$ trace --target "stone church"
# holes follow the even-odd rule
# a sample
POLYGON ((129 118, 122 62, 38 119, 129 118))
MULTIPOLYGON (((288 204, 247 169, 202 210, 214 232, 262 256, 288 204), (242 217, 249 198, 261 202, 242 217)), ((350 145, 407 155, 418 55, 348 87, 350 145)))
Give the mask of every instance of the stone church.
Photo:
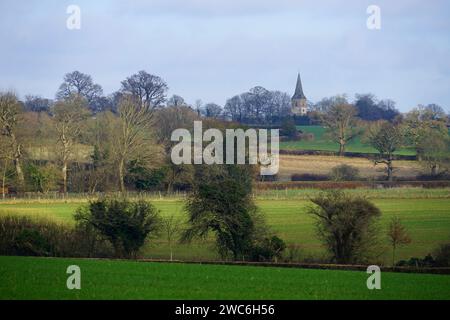
POLYGON ((306 97, 303 92, 300 74, 298 74, 298 76, 295 90, 294 94, 291 99, 291 113, 294 115, 299 116, 303 116, 307 115, 308 112, 307 101, 306 97))

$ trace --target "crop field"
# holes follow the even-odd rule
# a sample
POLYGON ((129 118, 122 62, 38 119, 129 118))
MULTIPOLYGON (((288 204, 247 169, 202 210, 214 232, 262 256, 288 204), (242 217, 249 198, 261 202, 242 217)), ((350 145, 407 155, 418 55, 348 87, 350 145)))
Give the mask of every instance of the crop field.
POLYGON ((22 257, 0 257, 0 299, 178 299, 354 299, 450 299, 450 276, 425 274, 382 273, 381 290, 368 290, 366 286, 367 273, 359 271, 342 271, 242 266, 210 265, 167 263, 151 263, 124 261, 22 257), (67 276, 66 271, 69 265, 78 265, 81 271, 81 290, 67 290, 66 285, 67 276))
MULTIPOLYGON (((314 134, 314 139, 309 141, 304 140, 300 141, 288 141, 280 143, 280 149, 291 150, 309 150, 332 151, 336 152, 339 150, 339 146, 337 143, 333 143, 330 139, 325 136, 325 128, 320 126, 297 126, 298 129, 305 133, 310 133, 314 134)), ((346 151, 350 152, 361 153, 378 153, 375 149, 369 145, 361 141, 360 137, 357 137, 348 144, 346 151)), ((402 155, 415 155, 415 151, 411 149, 401 149, 397 151, 397 154, 402 155)))
MULTIPOLYGON (((450 191, 446 189, 427 190, 423 189, 406 189, 400 188, 388 190, 353 190, 347 191, 368 196, 382 211, 380 226, 384 236, 391 217, 396 216, 400 217, 408 230, 412 239, 412 243, 398 249, 397 254, 398 259, 408 259, 412 257, 423 257, 434 250, 439 244, 450 241, 450 191)), ((324 258, 326 252, 317 238, 313 218, 306 213, 306 208, 312 204, 307 199, 318 191, 311 191, 299 190, 297 194, 293 190, 286 194, 282 191, 267 193, 267 198, 262 197, 256 200, 256 204, 265 215, 268 223, 275 232, 290 245, 295 244, 299 246, 299 258, 324 258)), ((80 202, 65 203, 61 202, 25 202, 19 201, 15 203, 0 203, 0 214, 26 215, 51 219, 61 223, 73 224, 73 214, 78 207, 86 203, 80 202)), ((177 244, 174 248, 174 259, 203 260, 218 259, 212 238, 195 241, 191 244, 177 244)), ((167 259, 169 255, 169 248, 165 238, 161 236, 149 241, 142 253, 145 258, 167 259)), ((183 208, 183 199, 153 200, 152 202, 161 212, 162 216, 174 215, 186 218, 183 208)), ((390 249, 386 238, 385 255, 380 258, 385 264, 390 264, 390 249)))
MULTIPOLYGON (((360 177, 364 178, 375 179, 386 176, 384 164, 375 166, 373 161, 365 158, 357 158, 333 156, 303 155, 280 155, 280 167, 278 175, 279 180, 286 181, 290 180, 291 174, 305 174, 328 175, 333 167, 345 164, 358 168, 360 177)), ((406 160, 398 160, 394 162, 394 168, 396 177, 410 178, 414 178, 418 175, 423 173, 424 169, 418 161, 406 160)))

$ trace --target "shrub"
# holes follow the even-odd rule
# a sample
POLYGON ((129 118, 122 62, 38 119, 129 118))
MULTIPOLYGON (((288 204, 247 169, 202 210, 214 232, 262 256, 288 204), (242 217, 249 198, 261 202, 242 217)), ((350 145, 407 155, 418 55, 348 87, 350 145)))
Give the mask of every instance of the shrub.
POLYGON ((285 262, 299 262, 301 258, 301 249, 300 245, 296 244, 288 244, 286 250, 286 254, 284 258, 285 262))
POLYGON ((164 180, 166 177, 166 172, 165 168, 151 169, 151 170, 143 168, 138 166, 130 167, 130 173, 126 178, 129 183, 133 182, 137 190, 142 191, 148 191, 161 190, 164 184, 164 180))
POLYGON ((315 139, 315 137, 313 133, 301 133, 300 136, 300 140, 305 141, 314 141, 315 139))
POLYGON ((438 247, 433 253, 434 254, 429 254, 423 258, 418 258, 414 257, 407 260, 402 260, 397 263, 396 266, 405 266, 421 268, 428 267, 450 267, 450 243, 446 243, 448 244, 443 244, 438 247))
POLYGON ((291 177, 291 181, 324 181, 329 180, 329 177, 327 175, 323 175, 306 173, 304 174, 292 174, 291 177))
POLYGON ((435 266, 435 261, 433 257, 429 254, 423 258, 418 258, 414 257, 409 259, 410 260, 402 260, 397 263, 396 266, 402 266, 422 268, 425 267, 431 267, 435 266))
POLYGON ((393 251, 392 258, 392 265, 395 265, 395 255, 397 247, 408 244, 411 242, 411 238, 410 238, 406 229, 399 218, 397 216, 393 216, 391 220, 388 230, 387 235, 390 243, 391 243, 393 251))
POLYGON ((446 243, 448 244, 443 244, 439 246, 437 250, 434 252, 435 264, 438 267, 450 267, 450 243, 446 243))
POLYGON ((367 262, 376 254, 371 250, 376 247, 378 243, 378 232, 375 221, 381 216, 380 210, 372 203, 365 198, 348 194, 339 190, 323 192, 311 200, 315 206, 308 209, 308 213, 316 217, 317 229, 318 236, 326 246, 334 261, 338 263, 350 263, 367 262))
POLYGON ((252 173, 249 167, 233 165, 221 166, 205 166, 196 168, 196 176, 193 191, 188 197, 185 208, 188 214, 188 227, 184 231, 181 238, 182 242, 188 242, 195 238, 204 238, 210 231, 214 234, 218 251, 222 259, 229 257, 236 261, 247 255, 252 245, 252 239, 255 229, 256 208, 251 198, 252 186, 252 173))
POLYGON ((416 176, 416 179, 420 181, 435 181, 450 180, 450 175, 447 173, 441 173, 437 175, 425 174, 421 174, 416 176))
POLYGON ((56 256, 61 254, 57 247, 58 241, 67 230, 67 228, 49 221, 43 220, 34 220, 28 217, 6 216, 0 217, 0 254, 4 255, 33 256, 56 256))
POLYGON ((270 232, 263 215, 257 209, 252 198, 252 168, 247 166, 232 165, 222 166, 205 166, 196 167, 196 176, 193 191, 188 197, 185 208, 188 215, 188 227, 182 232, 181 242, 188 242, 195 238, 204 238, 210 233, 214 234, 217 250, 222 259, 230 258, 234 260, 240 260, 248 257, 252 260, 271 260, 281 254, 284 248, 284 243, 270 232))
POLYGON ((282 136, 286 136, 287 137, 291 140, 296 140, 299 134, 299 133, 296 127, 295 122, 291 119, 286 119, 283 123, 281 128, 281 132, 282 136))
POLYGON ((332 168, 330 174, 331 179, 335 181, 353 181, 358 179, 359 175, 359 171, 357 168, 350 165, 343 164, 332 168))
POLYGON ((75 215, 78 227, 83 228, 92 228, 96 230, 110 242, 114 249, 116 256, 125 258, 136 257, 139 250, 144 244, 149 235, 157 233, 160 227, 160 219, 158 210, 148 202, 141 200, 137 202, 130 202, 125 199, 121 200, 111 199, 101 199, 90 203, 89 205, 78 209, 75 215))
POLYGON ((33 219, 29 217, 21 216, 2 216, 0 219, 0 255, 35 256, 70 257, 104 257, 111 256, 111 249, 101 241, 91 242, 93 235, 90 231, 79 228, 75 228, 43 219, 33 219))
POLYGON ((41 167, 35 165, 30 163, 25 168, 25 172, 27 181, 30 191, 37 192, 46 193, 52 190, 58 190, 58 184, 59 170, 54 166, 49 164, 41 167))
POLYGON ((285 242, 277 236, 273 236, 270 238, 264 238, 263 241, 255 245, 251 250, 250 257, 252 261, 277 261, 278 258, 281 258, 282 254, 286 247, 285 242))

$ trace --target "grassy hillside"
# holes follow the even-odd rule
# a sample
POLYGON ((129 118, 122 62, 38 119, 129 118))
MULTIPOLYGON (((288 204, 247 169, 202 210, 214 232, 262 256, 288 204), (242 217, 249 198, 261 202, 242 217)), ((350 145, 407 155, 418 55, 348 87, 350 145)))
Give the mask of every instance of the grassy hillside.
POLYGON ((450 299, 450 277, 445 275, 382 273, 381 290, 367 290, 366 283, 368 275, 364 272, 348 271, 296 269, 236 266, 149 263, 122 261, 40 258, 24 257, 0 257, 0 299, 186 299, 346 299, 450 299), (67 290, 66 285, 67 277, 66 270, 69 265, 78 265, 81 270, 81 290, 67 290))
MULTIPOLYGON (((420 193, 412 193, 410 198, 407 190, 391 191, 392 195, 399 195, 390 199, 373 199, 374 203, 382 210, 381 226, 384 234, 391 217, 395 215, 400 217, 409 231, 413 242, 407 246, 399 248, 397 255, 399 259, 406 259, 413 256, 422 257, 431 252, 438 244, 450 241, 450 199, 444 196, 449 190, 441 190, 440 198, 416 199, 411 197, 416 196, 420 197, 420 193)), ((306 214, 306 209, 311 203, 306 200, 297 200, 293 199, 288 200, 257 200, 256 203, 262 212, 266 215, 269 225, 289 244, 296 244, 300 246, 300 256, 303 258, 311 256, 319 257, 324 255, 325 251, 316 237, 313 218, 306 214)), ((82 203, 19 203, 17 204, 0 204, 0 214, 24 214, 39 217, 44 217, 64 223, 73 223, 72 216, 75 211, 82 203)), ((177 245, 174 250, 174 258, 179 259, 217 259, 212 238, 190 244, 177 245)), ((143 253, 145 257, 168 259, 169 253, 167 241, 161 237, 154 240, 146 246, 143 253)), ((172 214, 183 216, 183 202, 179 200, 152 201, 164 216, 172 214)), ((386 253, 384 257, 385 263, 390 263, 390 251, 386 243, 386 253)), ((376 194, 377 190, 357 190, 364 194, 376 194)))
MULTIPOLYGON (((329 140, 325 135, 325 128, 320 126, 297 126, 298 129, 305 133, 310 133, 314 134, 314 139, 310 141, 288 141, 280 143, 280 148, 287 150, 313 150, 330 151, 339 152, 339 145, 329 140)), ((348 144, 346 151, 350 152, 363 153, 378 153, 375 149, 369 145, 362 142, 359 136, 348 144)), ((415 151, 411 149, 401 149, 396 153, 403 155, 415 155, 415 151)))

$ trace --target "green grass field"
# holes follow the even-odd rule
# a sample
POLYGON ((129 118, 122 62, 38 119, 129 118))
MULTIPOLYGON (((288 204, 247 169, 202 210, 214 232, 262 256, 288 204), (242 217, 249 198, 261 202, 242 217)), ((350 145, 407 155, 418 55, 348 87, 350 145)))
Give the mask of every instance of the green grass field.
MULTIPOLYGON (((308 141, 286 141, 280 143, 280 149, 291 150, 311 150, 330 151, 339 152, 339 145, 336 143, 334 143, 325 137, 325 128, 321 126, 297 126, 297 128, 305 133, 314 133, 314 140, 308 141)), ((369 145, 362 142, 359 136, 349 143, 346 149, 347 152, 364 153, 378 153, 375 149, 369 145)), ((402 149, 397 152, 397 154, 402 155, 416 155, 415 151, 412 149, 402 149)))
MULTIPOLYGON (((388 190, 354 190, 349 192, 367 195, 382 210, 381 226, 384 234, 391 217, 395 215, 400 217, 408 230, 412 239, 412 243, 398 249, 397 254, 398 259, 408 259, 412 257, 423 257, 434 250, 439 244, 450 241, 450 193, 448 189, 428 190, 399 188, 388 190)), ((266 216, 268 223, 277 234, 289 244, 298 244, 300 248, 300 258, 322 258, 326 253, 316 236, 312 217, 306 214, 306 209, 310 203, 307 199, 314 191, 309 192, 299 190, 294 195, 292 190, 283 199, 284 191, 267 193, 267 199, 256 200, 256 204, 266 216)), ((27 203, 19 202, 15 204, 0 204, 0 214, 9 214, 26 215, 49 218, 62 223, 73 223, 72 215, 82 203, 27 203)), ((197 241, 191 244, 176 245, 174 249, 174 259, 218 259, 212 238, 201 241, 197 241)), ((167 259, 169 255, 167 241, 162 237, 153 240, 145 247, 142 253, 147 258, 167 259)), ((182 200, 154 200, 154 204, 161 212, 162 216, 173 214, 184 217, 182 200)), ((390 256, 391 252, 386 241, 386 250, 382 260, 386 264, 390 263, 390 256)))
POLYGON ((163 299, 322 299, 450 299, 450 276, 442 275, 395 273, 381 272, 381 290, 368 290, 366 284, 368 276, 365 272, 258 267, 213 265, 153 263, 122 261, 18 257, 0 257, 0 299, 163 299), (81 290, 68 290, 66 286, 67 277, 66 270, 69 265, 79 265, 81 272, 81 290))

